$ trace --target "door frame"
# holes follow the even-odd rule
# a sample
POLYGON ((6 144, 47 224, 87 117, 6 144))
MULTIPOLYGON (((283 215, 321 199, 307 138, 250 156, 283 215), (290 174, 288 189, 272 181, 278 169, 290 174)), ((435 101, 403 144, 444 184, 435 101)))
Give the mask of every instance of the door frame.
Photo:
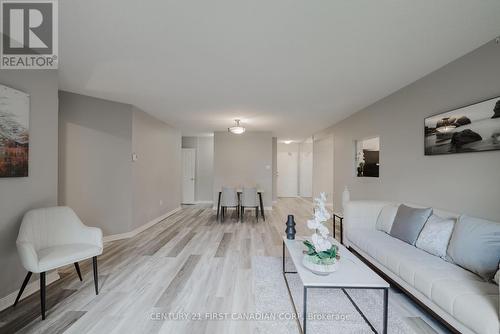
POLYGON ((181 203, 184 204, 196 204, 196 149, 194 148, 182 148, 182 190, 181 203), (192 201, 185 201, 184 194, 184 173, 185 169, 184 168, 185 164, 184 157, 184 152, 192 152, 194 157, 193 166, 193 179, 192 177, 193 185, 193 197, 192 201))

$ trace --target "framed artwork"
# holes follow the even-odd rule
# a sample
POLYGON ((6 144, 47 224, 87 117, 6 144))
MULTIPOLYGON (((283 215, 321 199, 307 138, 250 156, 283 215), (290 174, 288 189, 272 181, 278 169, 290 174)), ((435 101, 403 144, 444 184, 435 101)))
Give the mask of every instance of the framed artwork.
POLYGON ((29 95, 18 90, 2 85, 0 85, 0 177, 28 177, 29 151, 29 118, 30 104, 29 95))
POLYGON ((496 150, 500 150, 500 97, 491 99, 429 117, 425 119, 425 155, 435 155, 496 150))

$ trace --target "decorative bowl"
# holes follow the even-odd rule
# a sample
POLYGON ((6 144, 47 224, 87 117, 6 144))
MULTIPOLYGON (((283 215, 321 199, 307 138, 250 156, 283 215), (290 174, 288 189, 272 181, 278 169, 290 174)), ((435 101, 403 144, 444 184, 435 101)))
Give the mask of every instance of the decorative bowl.
POLYGON ((317 260, 316 256, 312 256, 305 254, 302 262, 303 266, 315 274, 325 276, 330 274, 331 273, 336 271, 338 266, 338 260, 334 259, 333 258, 333 263, 330 258, 330 263, 317 263, 316 264, 317 260))

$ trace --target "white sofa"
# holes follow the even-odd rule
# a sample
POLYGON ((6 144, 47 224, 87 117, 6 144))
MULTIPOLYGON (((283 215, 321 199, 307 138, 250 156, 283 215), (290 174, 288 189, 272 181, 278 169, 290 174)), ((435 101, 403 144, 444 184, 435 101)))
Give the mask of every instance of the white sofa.
MULTIPOLYGON (((491 282, 486 282, 475 274, 393 237, 386 233, 376 229, 376 222, 382 207, 392 203, 380 201, 351 201, 346 204, 344 222, 344 243, 359 254, 419 301, 426 306, 449 325, 461 333, 500 334, 499 313, 499 286, 491 282)), ((457 218, 457 214, 434 209, 434 214, 444 218, 457 218)), ((408 204, 417 208, 417 205, 408 204)))

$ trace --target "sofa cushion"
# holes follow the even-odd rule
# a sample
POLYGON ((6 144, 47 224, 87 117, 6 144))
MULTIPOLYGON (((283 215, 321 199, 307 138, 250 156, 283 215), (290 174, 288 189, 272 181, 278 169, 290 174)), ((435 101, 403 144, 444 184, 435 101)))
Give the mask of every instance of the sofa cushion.
POLYGON ((488 281, 492 280, 498 268, 500 260, 500 223, 490 221, 463 215, 458 220, 455 226, 450 242, 447 253, 453 261, 456 264, 479 275, 488 281))
POLYGON ((380 231, 359 228, 348 231, 348 237, 351 244, 368 254, 385 267, 428 298, 443 310, 448 313, 474 332, 484 334, 497 334, 500 328, 498 315, 499 307, 499 291, 498 286, 490 282, 486 282, 479 276, 456 265, 452 264, 380 231))
POLYGON ((102 248, 88 244, 72 244, 70 245, 61 245, 45 248, 38 251, 39 261, 39 268, 40 272, 49 270, 86 259, 102 254, 102 248))
POLYGON ((448 246, 453 230, 455 222, 453 219, 444 219, 435 215, 431 215, 425 224, 419 236, 415 245, 419 248, 431 254, 445 259, 448 246))
POLYGON ((398 208, 398 206, 394 204, 390 204, 383 207, 379 215, 378 216, 376 224, 376 229, 380 231, 382 231, 386 233, 390 233, 398 208))
POLYGON ((408 243, 411 245, 415 245, 415 243, 424 225, 429 217, 432 213, 432 208, 428 208, 422 209, 409 207, 402 204, 398 209, 390 233, 390 235, 408 243))

